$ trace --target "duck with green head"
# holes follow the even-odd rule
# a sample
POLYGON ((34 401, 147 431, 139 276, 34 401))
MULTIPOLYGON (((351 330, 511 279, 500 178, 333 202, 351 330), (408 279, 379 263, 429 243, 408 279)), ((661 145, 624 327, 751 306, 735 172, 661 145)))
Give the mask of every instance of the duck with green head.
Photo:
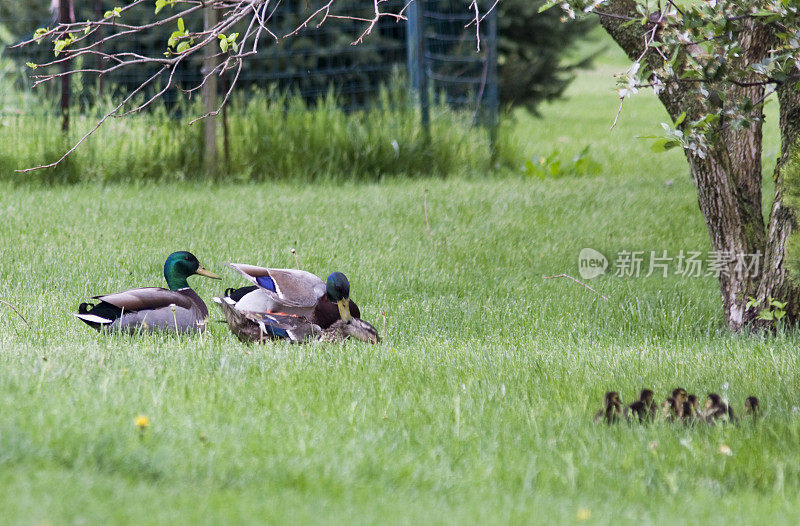
POLYGON ((230 263, 231 267, 253 284, 247 287, 226 290, 224 296, 213 298, 220 306, 233 333, 245 341, 262 341, 267 338, 300 341, 310 337, 326 340, 340 340, 350 337, 373 343, 381 341, 378 334, 372 325, 360 319, 361 315, 358 305, 350 299, 350 285, 346 276, 340 272, 331 273, 325 282, 312 273, 295 269, 275 269, 243 264, 230 263))
POLYGON ((94 304, 82 303, 79 307, 79 312, 73 315, 99 331, 104 328, 130 332, 160 330, 179 332, 203 331, 208 313, 206 305, 196 292, 189 286, 187 278, 193 275, 200 275, 214 279, 222 278, 202 267, 196 257, 191 252, 180 251, 170 254, 164 265, 164 274, 169 288, 152 287, 138 288, 112 294, 92 297, 100 301, 94 304))

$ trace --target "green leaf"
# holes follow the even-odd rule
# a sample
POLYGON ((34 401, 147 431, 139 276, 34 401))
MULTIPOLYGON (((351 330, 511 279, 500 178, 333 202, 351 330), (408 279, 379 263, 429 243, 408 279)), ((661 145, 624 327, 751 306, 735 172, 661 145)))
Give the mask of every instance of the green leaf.
POLYGON ((178 30, 182 33, 186 32, 185 31, 185 25, 182 17, 180 18, 179 18, 177 23, 178 25, 178 30))
POLYGON ((553 1, 551 0, 539 7, 538 13, 541 13, 553 7, 558 4, 558 1, 553 1))
POLYGON ((219 41, 219 46, 222 52, 224 53, 228 51, 229 45, 227 39, 223 39, 219 41))
POLYGON ((551 176, 558 177, 562 175, 560 167, 561 162, 558 160, 552 162, 549 166, 551 176))
POLYGON ((774 319, 772 311, 770 311, 766 309, 765 309, 761 311, 757 317, 757 319, 768 321, 772 321, 774 319))
POLYGON ((687 115, 687 114, 684 110, 676 120, 675 123, 675 127, 677 128, 685 119, 687 115))
POLYGON ((667 151, 680 145, 678 141, 662 138, 657 139, 659 140, 654 141, 650 148, 653 152, 657 153, 661 153, 667 151))
POLYGON ((155 14, 157 14, 167 5, 167 1, 165 0, 156 0, 155 5, 155 14))
POLYGON ((38 65, 32 62, 27 62, 26 65, 32 69, 34 69, 38 68, 38 65))
POLYGON ((177 53, 182 53, 189 49, 191 45, 188 40, 183 40, 185 41, 180 42, 176 49, 177 53))
POLYGON ((50 31, 50 28, 38 28, 34 33, 33 37, 38 42, 36 43, 40 43, 42 38, 50 31))

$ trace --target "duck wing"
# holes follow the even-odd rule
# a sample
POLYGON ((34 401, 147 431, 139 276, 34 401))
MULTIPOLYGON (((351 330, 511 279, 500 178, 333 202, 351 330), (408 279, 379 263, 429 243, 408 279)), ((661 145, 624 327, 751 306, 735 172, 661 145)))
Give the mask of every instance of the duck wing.
POLYGON ((273 269, 244 264, 229 263, 229 266, 241 274, 248 280, 265 292, 267 296, 276 304, 295 309, 311 309, 316 305, 319 298, 325 295, 326 285, 318 276, 306 271, 295 269, 273 269))
POLYGON ((145 288, 138 288, 106 295, 94 296, 93 299, 97 299, 129 312, 168 307, 174 305, 186 309, 191 309, 195 304, 190 296, 183 294, 179 291, 174 291, 158 287, 147 287, 145 288))
MULTIPOLYGON (((213 298, 223 311, 227 323, 232 333, 244 342, 263 342, 267 340, 287 339, 293 342, 301 342, 307 339, 316 337, 322 332, 320 328, 305 317, 282 313, 243 310, 238 303, 231 296, 227 295, 213 298)), ((259 290, 249 294, 263 293, 259 290)))
POLYGON ((205 305, 196 293, 190 289, 176 291, 155 287, 126 290, 122 292, 94 297, 99 303, 92 305, 85 303, 80 305, 79 312, 74 315, 97 330, 107 328, 132 332, 143 330, 192 331, 197 330, 202 332, 207 311, 205 305))

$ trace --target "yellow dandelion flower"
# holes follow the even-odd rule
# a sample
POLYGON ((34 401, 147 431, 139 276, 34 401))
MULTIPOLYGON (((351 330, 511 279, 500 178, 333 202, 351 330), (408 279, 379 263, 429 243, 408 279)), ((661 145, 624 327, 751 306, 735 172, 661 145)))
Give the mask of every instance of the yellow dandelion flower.
POLYGON ((139 415, 134 418, 134 423, 138 428, 143 429, 149 426, 150 422, 149 418, 145 415, 139 415))
POLYGON ((589 509, 585 508, 580 508, 577 513, 577 517, 576 517, 578 521, 585 521, 591 518, 591 513, 589 509))

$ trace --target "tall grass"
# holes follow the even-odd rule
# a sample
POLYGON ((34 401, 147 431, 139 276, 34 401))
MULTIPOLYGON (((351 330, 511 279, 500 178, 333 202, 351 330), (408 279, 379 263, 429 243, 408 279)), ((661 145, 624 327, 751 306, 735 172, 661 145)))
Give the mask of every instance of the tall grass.
MULTIPOLYGON (((52 102, 39 100, 7 105, 0 128, 0 180, 19 182, 85 182, 176 181, 201 178, 256 181, 299 178, 305 180, 353 178, 360 180, 375 180, 400 174, 445 176, 458 173, 489 170, 499 159, 492 154, 487 130, 473 125, 471 114, 438 105, 432 109, 434 116, 429 136, 421 127, 418 109, 410 99, 404 83, 400 82, 384 90, 368 110, 345 112, 333 94, 309 104, 298 96, 258 90, 235 97, 228 108, 229 147, 226 156, 221 125, 218 134, 219 166, 209 174, 203 166, 203 124, 189 122, 204 112, 199 100, 184 100, 169 108, 160 103, 142 113, 124 118, 109 118, 98 132, 55 168, 24 173, 14 171, 55 161, 97 122, 112 101, 106 100, 91 108, 72 111, 72 128, 66 136, 60 130, 61 118, 52 102)), ((513 147, 502 146, 499 161, 509 163, 513 147)))

